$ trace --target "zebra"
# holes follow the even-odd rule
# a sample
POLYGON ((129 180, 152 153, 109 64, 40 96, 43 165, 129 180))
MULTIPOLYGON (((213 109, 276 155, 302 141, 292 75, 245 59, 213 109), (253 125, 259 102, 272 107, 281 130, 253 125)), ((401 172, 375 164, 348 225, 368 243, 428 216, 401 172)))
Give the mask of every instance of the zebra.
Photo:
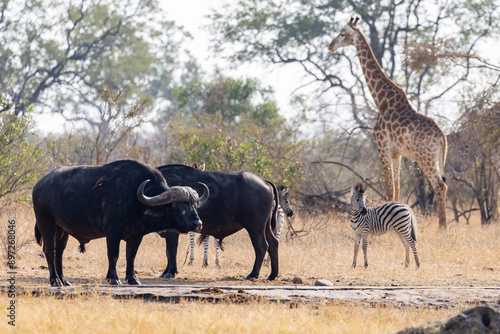
MULTIPOLYGON (((279 203, 277 217, 277 221, 275 235, 278 240, 280 239, 281 230, 283 226, 284 220, 284 216, 285 214, 289 217, 293 216, 293 211, 287 198, 287 194, 289 189, 285 186, 281 185, 277 187, 279 199, 279 203)), ((274 205, 273 208, 274 211, 274 205)))
MULTIPOLYGON (((289 217, 293 216, 293 211, 287 198, 287 194, 289 190, 289 188, 285 186, 278 186, 277 188, 279 200, 276 224, 276 229, 274 232, 277 239, 279 240, 284 220, 285 213, 289 217)), ((206 235, 201 235, 199 239, 199 244, 203 243, 204 247, 204 253, 202 266, 207 268, 208 264, 208 253, 210 242, 210 236, 206 235)), ((187 265, 192 265, 194 261, 195 236, 195 232, 189 232, 190 242, 190 259, 187 265)), ((222 245, 220 244, 219 240, 214 238, 214 244, 216 255, 215 263, 219 268, 220 264, 220 260, 219 249, 222 249, 222 245)), ((272 210, 274 212, 274 204, 272 210)))
POLYGON ((369 235, 381 235, 393 230, 396 232, 405 246, 406 254, 405 269, 409 266, 410 257, 409 252, 409 247, 411 247, 415 258, 416 267, 419 268, 420 262, 417 254, 415 233, 416 229, 416 221, 415 216, 410 207, 404 204, 396 202, 388 202, 375 208, 366 208, 364 194, 367 188, 364 183, 358 181, 353 184, 351 188, 351 205, 349 210, 350 218, 350 225, 354 232, 355 236, 354 256, 352 266, 354 269, 356 267, 357 257, 361 238, 363 241, 364 263, 365 269, 368 265, 367 254, 368 239, 369 235))

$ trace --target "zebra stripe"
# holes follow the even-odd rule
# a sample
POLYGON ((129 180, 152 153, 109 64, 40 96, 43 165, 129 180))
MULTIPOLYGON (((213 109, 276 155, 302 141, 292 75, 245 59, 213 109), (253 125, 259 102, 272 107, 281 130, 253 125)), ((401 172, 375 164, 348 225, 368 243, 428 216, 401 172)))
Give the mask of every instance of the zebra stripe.
POLYGON ((190 260, 188 264, 188 265, 192 265, 194 261, 194 256, 195 238, 195 232, 189 232, 190 244, 190 260))
POLYGON ((363 240, 364 263, 365 269, 368 265, 367 256, 367 248, 369 235, 381 235, 393 230, 397 233, 405 248, 406 254, 405 269, 410 265, 409 248, 411 247, 414 255, 417 269, 420 263, 417 254, 415 233, 416 229, 416 219, 410 207, 404 204, 396 202, 389 202, 375 208, 366 208, 364 194, 366 190, 366 186, 359 181, 352 186, 351 191, 352 195, 351 200, 351 206, 349 211, 351 219, 350 225, 354 232, 355 236, 354 258, 352 266, 355 267, 356 265, 360 241, 363 240))
MULTIPOLYGON (((207 268, 208 264, 208 254, 210 243, 210 236, 206 235, 202 235, 204 253, 202 266, 207 268)), ((195 241, 195 232, 189 232, 190 244, 190 260, 188 264, 188 265, 192 265, 194 263, 195 241)), ((220 262, 219 257, 219 251, 220 245, 219 240, 214 238, 214 244, 216 252, 216 260, 215 262, 218 267, 220 262)))

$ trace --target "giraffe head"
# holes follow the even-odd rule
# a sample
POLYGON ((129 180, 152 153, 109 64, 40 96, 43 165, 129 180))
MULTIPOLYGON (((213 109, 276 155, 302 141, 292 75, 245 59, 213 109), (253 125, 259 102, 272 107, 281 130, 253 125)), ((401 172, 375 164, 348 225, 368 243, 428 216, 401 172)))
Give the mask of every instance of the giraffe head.
POLYGON ((351 18, 347 25, 343 27, 340 33, 331 43, 328 48, 332 53, 333 53, 340 48, 348 46, 353 45, 356 37, 357 27, 357 22, 359 21, 359 17, 355 18, 357 19, 351 18))

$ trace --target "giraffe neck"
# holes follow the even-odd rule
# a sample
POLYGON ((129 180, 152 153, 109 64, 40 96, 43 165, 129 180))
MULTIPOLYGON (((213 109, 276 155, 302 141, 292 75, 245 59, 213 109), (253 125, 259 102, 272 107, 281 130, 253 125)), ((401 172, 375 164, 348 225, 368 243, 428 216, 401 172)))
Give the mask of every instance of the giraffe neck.
POLYGON ((389 100, 395 101, 398 100, 402 102, 407 100, 406 94, 402 89, 389 79, 382 69, 375 57, 371 48, 363 34, 358 29, 354 44, 356 48, 358 57, 369 89, 377 107, 382 114, 390 105, 389 100))

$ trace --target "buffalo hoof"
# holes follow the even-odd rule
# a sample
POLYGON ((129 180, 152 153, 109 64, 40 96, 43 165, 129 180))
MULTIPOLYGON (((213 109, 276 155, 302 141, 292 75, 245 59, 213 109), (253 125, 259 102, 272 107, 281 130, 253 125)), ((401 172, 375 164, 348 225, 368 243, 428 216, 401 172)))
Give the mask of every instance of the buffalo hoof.
POLYGON ((134 276, 130 278, 126 278, 129 285, 141 285, 140 281, 137 279, 138 278, 134 276))
POLYGON ((266 280, 270 281, 275 280, 278 276, 279 275, 275 275, 271 274, 266 280))
POLYGON ((160 278, 168 279, 172 279, 175 278, 175 274, 169 273, 162 273, 164 274, 160 275, 160 278))
POLYGON ((247 280, 258 279, 258 275, 253 275, 252 274, 248 275, 245 279, 247 280))
POLYGON ((68 281, 64 281, 64 286, 72 286, 70 282, 68 281))
POLYGON ((62 287, 63 285, 63 284, 59 278, 54 278, 56 279, 51 279, 50 284, 53 287, 62 287))
POLYGON ((110 285, 122 285, 121 281, 118 279, 112 278, 108 278, 107 280, 110 285))

